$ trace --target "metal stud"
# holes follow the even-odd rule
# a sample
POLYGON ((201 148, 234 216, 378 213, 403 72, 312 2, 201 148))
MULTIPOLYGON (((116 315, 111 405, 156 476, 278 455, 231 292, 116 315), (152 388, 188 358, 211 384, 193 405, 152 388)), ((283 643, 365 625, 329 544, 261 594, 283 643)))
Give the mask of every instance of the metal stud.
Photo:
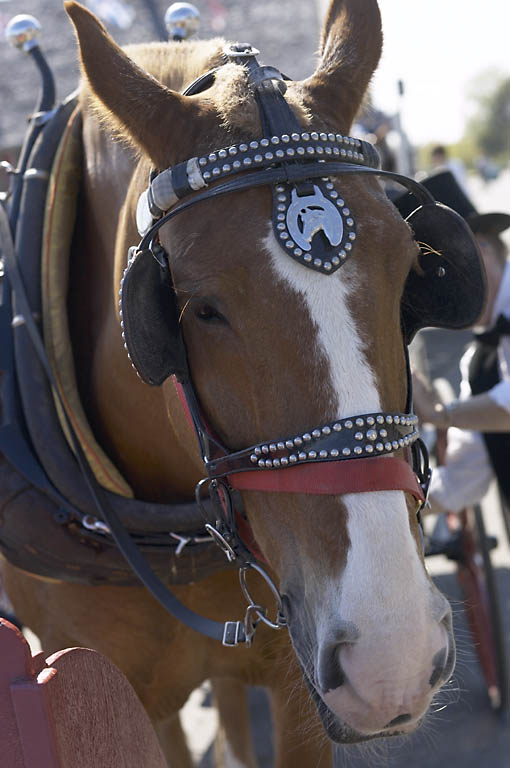
POLYGON ((346 447, 342 450, 342 454, 345 456, 349 456, 351 454, 351 450, 347 447, 346 447))
POLYGON ((312 450, 308 452, 308 458, 313 459, 317 458, 317 452, 313 450, 312 450))
POLYGON ((337 422, 333 426, 333 430, 337 432, 340 432, 342 428, 341 424, 337 422))
POLYGON ((265 465, 267 468, 271 468, 273 465, 273 464, 272 460, 269 459, 265 461, 265 465))
MULTIPOLYGON (((285 202, 287 199, 285 194, 279 194, 277 199, 281 202, 285 202)), ((285 211, 285 208, 284 209, 285 211)))
POLYGON ((294 251, 294 255, 298 257, 302 256, 303 252, 301 249, 297 248, 294 251))
POLYGON ((347 254, 345 250, 342 249, 339 253, 338 256, 339 256, 341 260, 345 260, 347 258, 347 254))
POLYGON ((278 442, 277 445, 278 450, 284 450, 285 446, 286 445, 282 442, 278 442))
POLYGON ((387 430, 385 429, 381 429, 379 432, 380 437, 385 438, 387 437, 387 430))
POLYGON ((298 459, 297 456, 298 455, 292 454, 289 457, 289 462, 292 463, 296 463, 298 459))
POLYGON ((367 417, 366 421, 368 425, 373 425, 375 424, 375 420, 374 417, 370 416, 371 417, 367 417))
POLYGON ((262 445, 261 447, 262 453, 267 454, 269 453, 269 449, 268 445, 262 445))
POLYGON ((228 154, 226 150, 225 149, 221 149, 218 153, 219 158, 223 158, 222 159, 226 158, 228 154))
POLYGON ((363 451, 362 447, 360 446, 356 446, 353 450, 356 455, 360 455, 363 451))
MULTIPOLYGON (((352 232, 351 231, 348 235, 349 240, 354 241, 356 238, 356 233, 352 232)), ((349 243, 348 245, 350 245, 349 243)))
POLYGON ((284 222, 286 217, 284 213, 281 213, 277 215, 277 220, 281 222, 284 222))
POLYGON ((394 450, 398 450, 399 446, 399 442, 397 440, 393 440, 395 441, 392 441, 392 447, 394 450))
POLYGON ((251 149, 258 149, 259 147, 259 142, 254 140, 255 141, 251 141, 249 145, 251 149))
POLYGON ((328 452, 325 450, 321 450, 319 453, 319 457, 323 459, 327 458, 328 456, 328 452))
POLYGON ((228 152, 231 156, 235 156, 238 152, 238 150, 236 146, 233 146, 229 148, 228 152))
POLYGON ((266 138, 264 138, 260 140, 260 146, 265 147, 269 146, 270 141, 266 138))
POLYGON ((207 163, 207 159, 205 157, 201 157, 199 160, 199 165, 201 166, 205 166, 207 163))
POLYGON ((315 149, 317 154, 322 155, 320 154, 324 154, 324 150, 322 146, 318 145, 317 145, 315 149))
POLYGON ((377 431, 372 429, 371 429, 367 431, 366 435, 367 439, 371 441, 375 441, 377 438, 377 431))
POLYGON ((301 146, 297 147, 296 151, 298 155, 302 155, 305 154, 305 148, 301 146))
POLYGON ((312 436, 311 434, 307 432, 308 433, 304 433, 302 437, 305 442, 310 442, 312 438, 312 436))
POLYGON ((391 415, 387 415, 385 420, 387 424, 392 424, 393 422, 393 417, 391 415))
POLYGON ((284 133, 281 137, 282 142, 287 143, 291 140, 290 139, 289 135, 285 134, 284 133))
POLYGON ((292 148, 288 148, 286 151, 287 156, 294 156, 295 154, 295 150, 292 148))
MULTIPOLYGON (((277 229, 280 230, 284 230, 286 225, 284 224, 286 223, 278 223, 277 225, 277 229)), ((281 217, 283 219, 285 218, 283 214, 281 217)))
POLYGON ((286 205, 279 204, 277 207, 277 210, 280 211, 286 211, 286 205))
POLYGON ((334 458, 338 457, 339 453, 338 449, 332 449, 330 452, 330 456, 334 458))
POLYGON ((285 156, 285 152, 283 150, 279 149, 275 152, 276 157, 281 158, 282 158, 285 156))
POLYGON ((344 427, 348 429, 352 429, 353 426, 353 422, 350 420, 346 420, 344 423, 344 427))
POLYGON ((378 424, 383 424, 384 422, 384 418, 381 414, 377 415, 376 420, 378 424))
POLYGON ((308 455, 304 452, 299 452, 298 454, 298 458, 301 462, 302 461, 306 460, 307 456, 308 455))
POLYGON ((275 136, 274 136, 272 137, 271 138, 271 142, 273 145, 277 145, 281 142, 280 141, 279 137, 275 136))
POLYGON ((258 456, 262 455, 261 454, 261 449, 262 448, 258 447, 254 449, 254 453, 258 456))
POLYGON ((276 444, 272 443, 270 444, 269 445, 269 450, 274 453, 275 452, 277 451, 277 447, 276 444))
POLYGON ((248 151, 248 147, 247 144, 243 143, 239 145, 239 150, 243 153, 248 151))
POLYGON ((355 422, 357 426, 364 426, 364 420, 361 418, 357 418, 355 422))
POLYGON ((261 459, 258 462, 258 466, 261 467, 265 467, 265 460, 261 459))
POLYGON ((212 174, 208 171, 207 171, 203 173, 203 177, 205 181, 209 180, 212 178, 212 174))
POLYGON ((208 160, 211 164, 212 163, 216 162, 217 158, 216 154, 212 153, 210 155, 209 153, 208 160))
POLYGON ((241 163, 239 160, 237 160, 233 162, 233 168, 236 169, 240 169, 242 164, 241 163))
POLYGON ((263 156, 259 154, 258 154, 254 156, 254 161, 257 163, 261 163, 263 160, 263 156))
POLYGON ((294 141, 299 141, 300 139, 300 135, 297 133, 292 133, 291 135, 291 139, 294 141))
POLYGON ((289 459, 285 457, 282 457, 280 461, 281 465, 284 466, 288 466, 289 462, 289 459))
POLYGON ((352 227, 354 224, 354 220, 351 218, 347 218, 346 221, 347 226, 352 227))
POLYGON ((312 256, 310 254, 306 253, 303 258, 305 262, 311 262, 312 260, 312 256))
POLYGON ((288 249, 292 249, 295 245, 295 244, 292 240, 288 240, 285 245, 288 249))
POLYGON ((340 262, 340 260, 338 256, 334 256, 332 259, 332 263, 334 266, 338 266, 340 262))
POLYGON ((322 266, 322 260, 318 258, 316 258, 313 260, 314 266, 318 267, 322 266))
POLYGON ((252 164, 252 160, 250 157, 246 157, 243 161, 243 163, 245 166, 249 166, 252 164))
POLYGON ((230 172, 231 170, 231 165, 229 164, 224 164, 222 167, 222 171, 226 173, 230 172))
POLYGON ((365 447, 365 451, 369 454, 374 452, 374 448, 372 444, 367 444, 365 447))
POLYGON ((331 271, 332 267, 332 266, 331 262, 327 261, 325 261, 323 266, 326 271, 331 271))
POLYGON ((304 141, 309 141, 310 139, 310 134, 306 132, 305 132, 301 134, 301 139, 304 141))
POLYGON ((394 423, 398 425, 400 422, 400 417, 397 415, 395 415, 393 421, 394 419, 394 423))
POLYGON ((325 435, 329 435, 331 432, 331 428, 328 426, 324 426, 322 429, 322 433, 325 435))
POLYGON ((287 440, 285 443, 285 447, 290 450, 294 447, 294 442, 291 440, 287 440))
POLYGON ((314 148, 312 146, 308 146, 306 150, 307 153, 311 155, 313 155, 315 152, 314 148))
POLYGON ((274 157, 273 153, 271 152, 266 152, 264 156, 266 160, 272 160, 274 157))
POLYGON ((280 467, 280 459, 276 458, 273 461, 273 466, 277 468, 280 467))
POLYGON ((280 238, 283 239, 287 239, 289 236, 287 232, 285 231, 280 233, 280 238))
POLYGON ((312 436, 315 438, 319 438, 321 435, 321 430, 319 429, 314 429, 312 432, 312 436))
POLYGON ((392 446, 391 442, 386 442, 384 446, 386 451, 391 452, 392 450, 392 446))
POLYGON ((338 194, 335 189, 330 193, 330 197, 333 199, 334 199, 338 198, 338 194))
POLYGON ((384 447, 382 443, 378 442, 380 443, 376 443, 375 447, 377 451, 383 451, 384 447))
POLYGON ((354 435, 354 439, 361 441, 364 437, 363 433, 361 432, 356 432, 354 435))
POLYGON ((312 132, 310 135, 310 136, 313 141, 317 141, 319 138, 319 136, 317 132, 312 132))
POLYGON ((339 156, 340 152, 339 148, 335 146, 334 148, 333 146, 333 154, 337 156, 338 154, 339 156))
POLYGON ((303 441, 301 437, 296 437, 293 442, 294 442, 294 445, 299 447, 300 446, 303 444, 303 441))

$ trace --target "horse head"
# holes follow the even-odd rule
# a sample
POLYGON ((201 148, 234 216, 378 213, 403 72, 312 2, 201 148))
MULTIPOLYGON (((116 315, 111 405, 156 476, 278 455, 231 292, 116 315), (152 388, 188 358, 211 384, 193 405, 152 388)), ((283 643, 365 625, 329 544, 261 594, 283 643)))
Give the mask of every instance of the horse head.
MULTIPOLYGON (((418 249, 411 232, 373 176, 335 175, 329 201, 311 187, 290 215, 304 251, 316 236, 336 245, 343 238, 334 200, 342 199, 345 216, 356 220, 356 244, 351 257, 333 275, 313 270, 285 254, 271 223, 271 194, 267 186, 244 189, 185 210, 161 228, 158 238, 168 257, 192 382, 206 419, 223 445, 234 451, 282 437, 305 436, 312 430, 352 417, 360 419, 361 441, 368 433, 362 414, 405 412, 407 394, 406 362, 401 324, 401 301, 407 276, 417 262, 418 249)), ((282 593, 293 646, 326 730, 332 739, 346 742, 413 730, 423 717, 435 693, 452 671, 454 656, 450 607, 426 575, 415 498, 401 489, 342 494, 284 493, 251 490, 242 492, 245 512, 256 542, 282 593)), ((208 155, 215 148, 259 140, 263 131, 247 68, 231 63, 222 66, 205 92, 185 97, 176 89, 205 70, 222 63, 222 41, 156 45, 145 54, 137 49, 119 50, 93 15, 72 1, 65 5, 76 27, 85 82, 84 111, 95 114, 139 154, 128 176, 112 167, 107 183, 115 189, 114 261, 108 286, 101 347, 108 370, 98 365, 95 393, 106 424, 115 406, 124 416, 109 423, 111 453, 124 457, 124 469, 144 493, 172 494, 172 490, 188 496, 203 471, 190 429, 179 415, 173 386, 151 389, 136 379, 122 347, 115 297, 129 246, 136 242, 135 208, 152 168, 163 170, 189 159, 208 155), (151 461, 128 459, 119 446, 127 442, 150 453, 151 461), (150 482, 145 485, 139 467, 146 469, 150 482)), ((383 42, 377 0, 332 0, 324 25, 315 74, 302 82, 287 82, 286 100, 302 130, 347 134, 378 62, 383 42)), ((386 426, 375 422, 375 438, 384 445, 386 426)))

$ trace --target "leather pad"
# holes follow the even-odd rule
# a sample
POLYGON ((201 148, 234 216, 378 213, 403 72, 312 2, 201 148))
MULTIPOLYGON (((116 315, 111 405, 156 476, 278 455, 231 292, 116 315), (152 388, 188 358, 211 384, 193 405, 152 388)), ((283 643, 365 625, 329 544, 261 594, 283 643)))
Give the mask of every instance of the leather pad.
POLYGON ((144 381, 152 385, 161 385, 171 374, 176 374, 180 380, 187 379, 188 373, 186 353, 180 329, 178 309, 174 290, 169 271, 162 268, 153 256, 150 250, 136 252, 131 259, 122 281, 120 302, 125 343, 132 362, 137 372, 144 381))
POLYGON ((464 219, 451 209, 439 203, 422 205, 405 219, 413 231, 415 240, 428 246, 441 254, 429 253, 424 245, 418 260, 423 272, 412 269, 407 278, 402 299, 401 312, 403 330, 406 343, 410 343, 418 330, 427 327, 462 329, 474 324, 483 310, 486 297, 486 285, 485 272, 476 240, 464 219))

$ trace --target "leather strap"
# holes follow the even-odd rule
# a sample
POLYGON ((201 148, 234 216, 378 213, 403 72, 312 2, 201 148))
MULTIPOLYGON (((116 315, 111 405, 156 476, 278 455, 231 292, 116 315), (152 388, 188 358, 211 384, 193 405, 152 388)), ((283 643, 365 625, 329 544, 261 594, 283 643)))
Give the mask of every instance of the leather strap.
POLYGON ((419 501, 424 502, 423 492, 410 465, 402 459, 386 457, 376 457, 337 462, 327 462, 320 464, 304 464, 286 468, 254 472, 241 472, 229 476, 229 482, 235 490, 314 494, 323 495, 341 495, 351 493, 398 490, 410 493, 419 501))

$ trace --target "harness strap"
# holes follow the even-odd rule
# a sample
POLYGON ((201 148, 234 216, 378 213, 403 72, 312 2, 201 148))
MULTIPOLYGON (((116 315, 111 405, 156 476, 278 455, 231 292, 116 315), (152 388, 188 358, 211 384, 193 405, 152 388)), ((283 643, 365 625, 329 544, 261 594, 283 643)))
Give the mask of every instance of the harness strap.
POLYGON ((318 464, 304 464, 279 470, 272 470, 257 472, 241 472, 229 476, 230 485, 237 490, 316 494, 321 495, 338 495, 377 491, 392 491, 397 490, 411 493, 419 502, 424 502, 424 494, 409 463, 399 458, 377 457, 346 462, 334 462, 318 464))

